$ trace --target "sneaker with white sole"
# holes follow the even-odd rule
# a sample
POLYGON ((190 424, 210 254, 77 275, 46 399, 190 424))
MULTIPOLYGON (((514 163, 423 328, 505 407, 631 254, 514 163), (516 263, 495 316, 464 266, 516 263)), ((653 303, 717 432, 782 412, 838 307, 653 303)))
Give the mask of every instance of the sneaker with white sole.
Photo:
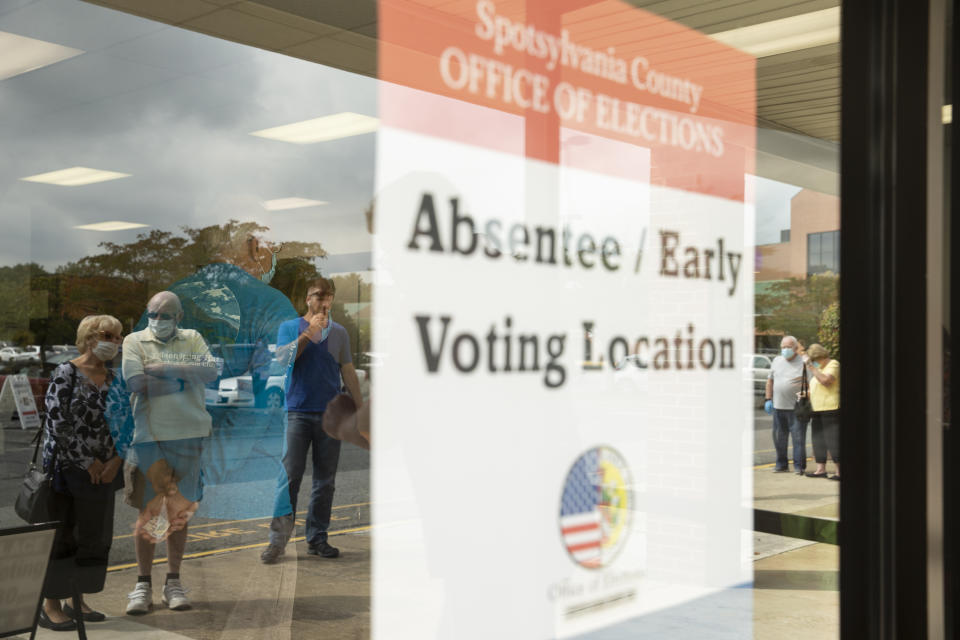
POLYGON ((191 608, 191 602, 185 595, 189 590, 182 585, 179 579, 169 579, 163 587, 162 601, 169 609, 179 611, 191 608))
POLYGON ((129 601, 126 609, 126 613, 132 615, 142 615, 148 613, 152 605, 152 587, 151 583, 145 582, 137 582, 134 590, 127 595, 129 601))

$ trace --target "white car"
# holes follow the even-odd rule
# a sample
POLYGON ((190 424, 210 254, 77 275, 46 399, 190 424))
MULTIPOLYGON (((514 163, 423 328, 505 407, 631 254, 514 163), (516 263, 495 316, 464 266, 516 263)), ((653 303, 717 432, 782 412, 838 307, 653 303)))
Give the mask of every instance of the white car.
MULTIPOLYGON (((277 361, 273 360, 270 364, 269 373, 265 387, 258 398, 254 396, 252 376, 247 375, 221 379, 217 392, 208 389, 206 399, 208 405, 235 407, 260 407, 270 409, 281 409, 285 407, 285 372, 277 361)), ((367 378, 365 370, 356 370, 362 393, 368 396, 368 387, 365 383, 367 378)))
POLYGON ((217 406, 236 407, 247 407, 260 406, 270 409, 282 409, 285 405, 285 371, 275 359, 270 364, 265 388, 258 398, 254 398, 252 376, 246 375, 221 379, 215 398, 208 394, 207 403, 217 406))
POLYGON ((24 351, 17 347, 5 347, 0 350, 0 361, 6 364, 11 364, 28 362, 33 359, 33 354, 24 351))
POLYGON ((763 405, 767 380, 772 366, 772 358, 762 354, 744 355, 744 361, 745 365, 743 370, 745 378, 752 380, 753 386, 754 396, 757 401, 759 406, 763 405))

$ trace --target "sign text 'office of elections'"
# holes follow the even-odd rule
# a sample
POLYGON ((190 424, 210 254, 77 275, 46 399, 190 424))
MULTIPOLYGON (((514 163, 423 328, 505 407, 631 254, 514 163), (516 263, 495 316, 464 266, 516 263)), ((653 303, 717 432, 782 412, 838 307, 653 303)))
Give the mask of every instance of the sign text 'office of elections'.
POLYGON ((378 133, 375 262, 374 348, 384 362, 374 377, 374 543, 374 637, 567 637, 645 616, 741 585, 750 579, 748 462, 752 381, 743 374, 743 355, 752 352, 753 274, 751 175, 754 149, 754 62, 750 57, 679 25, 613 0, 593 3, 515 2, 436 3, 384 0, 379 3, 380 129, 378 133))

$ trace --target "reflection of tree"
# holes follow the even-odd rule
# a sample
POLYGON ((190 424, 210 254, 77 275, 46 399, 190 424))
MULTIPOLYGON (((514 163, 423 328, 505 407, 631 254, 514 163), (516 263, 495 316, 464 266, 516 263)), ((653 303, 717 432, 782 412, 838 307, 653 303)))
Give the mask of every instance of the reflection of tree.
MULTIPOLYGON (((182 236, 169 231, 155 230, 137 235, 136 241, 124 244, 102 241, 99 246, 106 252, 86 257, 58 268, 58 273, 88 276, 111 276, 125 278, 148 284, 151 291, 159 291, 188 276, 203 266, 216 262, 229 262, 245 268, 252 261, 247 254, 247 241, 251 236, 262 238, 269 228, 254 222, 242 222, 231 220, 224 224, 197 228, 185 226, 181 228, 182 236)), ((296 242, 283 242, 281 258, 307 262, 326 255, 320 243, 296 242)), ((269 257, 264 265, 269 269, 269 257)))
MULTIPOLYGON (((38 264, 23 264, 0 268, 0 338, 20 344, 72 344, 79 321, 88 314, 110 314, 120 319, 126 331, 131 331, 141 317, 149 296, 191 275, 203 266, 218 262, 228 262, 247 269, 256 276, 260 268, 269 269, 268 247, 280 248, 281 238, 265 245, 264 256, 258 263, 248 255, 248 238, 254 236, 263 240, 269 229, 257 223, 232 220, 224 224, 201 227, 182 227, 179 233, 159 230, 139 234, 129 243, 101 242, 102 252, 58 267, 55 273, 49 273, 38 264)), ((306 288, 311 281, 321 276, 314 259, 327 255, 319 243, 283 241, 272 285, 289 298, 299 313, 305 313, 306 288)), ((371 301, 371 285, 358 274, 342 274, 333 278, 338 293, 332 315, 348 332, 355 361, 370 348, 370 321, 355 308, 348 313, 343 303, 371 301)), ((194 316, 204 321, 205 315, 195 311, 194 316)))
POLYGON ((348 273, 336 275, 332 277, 337 290, 342 297, 351 299, 357 302, 370 302, 372 298, 371 291, 371 284, 365 281, 360 273, 348 273))
POLYGON ((0 267, 0 339, 6 340, 22 345, 32 342, 32 337, 28 333, 29 320, 31 315, 29 302, 31 297, 30 288, 30 280, 36 274, 45 274, 44 270, 38 264, 19 264, 14 266, 0 267))
MULTIPOLYGON (((355 302, 349 315, 337 316, 346 318, 354 328, 349 330, 355 364, 362 365, 362 354, 371 350, 370 332, 371 322, 370 308, 361 303, 370 303, 372 299, 371 283, 365 281, 360 273, 347 273, 337 275, 332 277, 337 293, 337 298, 342 302, 355 302)), ((344 308, 344 314, 348 313, 344 308)))
POLYGON ((811 276, 805 279, 797 278, 765 283, 761 292, 756 295, 757 331, 761 333, 769 331, 793 335, 806 345, 817 341, 823 310, 838 301, 839 291, 839 276, 828 272, 811 276))
MULTIPOLYGON (((248 238, 253 237, 264 239, 269 229, 257 223, 232 220, 224 224, 201 227, 182 227, 179 233, 159 230, 138 234, 134 241, 127 243, 103 242, 99 245, 104 252, 59 266, 53 275, 34 263, 0 268, 0 339, 15 341, 19 344, 35 343, 44 344, 70 343, 74 341, 77 324, 85 315, 103 313, 119 317, 128 332, 141 316, 149 296, 196 272, 201 267, 216 262, 229 262, 248 269, 255 275, 270 268, 269 247, 280 247, 282 243, 264 244, 259 261, 250 257, 248 238)), ((326 255, 319 242, 283 242, 278 264, 278 272, 316 277, 317 271, 312 261, 326 255)), ((295 282, 281 279, 273 285, 287 295, 296 305, 295 282)))

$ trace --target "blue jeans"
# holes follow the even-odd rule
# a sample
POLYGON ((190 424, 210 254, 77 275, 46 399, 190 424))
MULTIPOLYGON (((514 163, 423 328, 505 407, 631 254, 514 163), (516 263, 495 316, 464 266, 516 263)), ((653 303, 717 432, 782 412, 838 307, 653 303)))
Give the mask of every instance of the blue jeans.
POLYGON ((797 421, 794 410, 785 410, 775 409, 773 415, 773 437, 776 454, 776 470, 788 470, 788 437, 792 437, 793 445, 793 457, 795 470, 799 471, 805 469, 806 453, 805 441, 806 433, 806 424, 802 425, 797 421))
POLYGON ((311 546, 326 542, 330 519, 341 443, 327 435, 322 429, 322 413, 289 412, 287 418, 286 438, 282 462, 284 468, 279 478, 275 499, 274 516, 270 529, 270 543, 284 547, 292 534, 297 504, 297 497, 306 465, 307 450, 312 447, 313 474, 311 495, 306 518, 306 540, 311 546))

